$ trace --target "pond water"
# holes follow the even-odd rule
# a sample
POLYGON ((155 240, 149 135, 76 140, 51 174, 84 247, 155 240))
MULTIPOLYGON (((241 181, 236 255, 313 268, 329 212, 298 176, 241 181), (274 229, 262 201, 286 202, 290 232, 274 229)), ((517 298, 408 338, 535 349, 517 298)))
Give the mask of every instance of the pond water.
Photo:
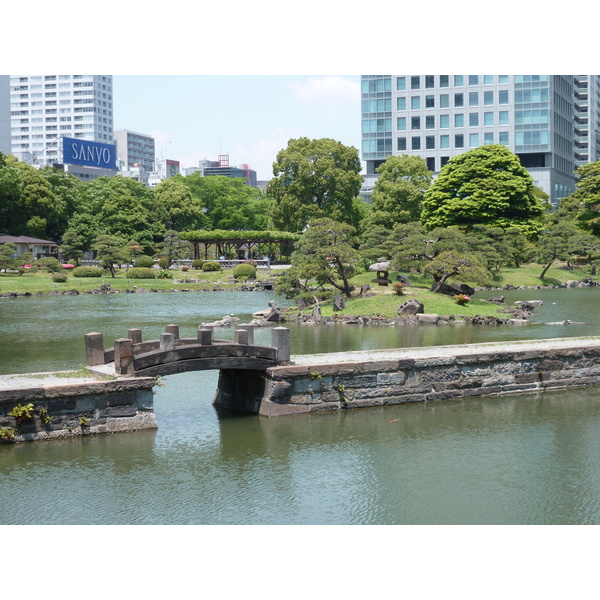
MULTIPOLYGON (((377 525, 422 524, 599 524, 600 518, 600 398, 595 388, 405 406, 396 406, 274 419, 235 414, 219 415, 211 405, 218 375, 217 371, 170 375, 154 395, 158 431, 0 446, 0 524, 287 524, 354 524, 377 525)), ((254 311, 265 309, 272 293, 213 292, 2 299, 0 303, 0 369, 3 374, 76 368, 84 363, 83 334, 100 330, 108 341, 125 335, 128 328, 142 327, 145 339, 156 338, 168 323, 179 323, 183 335, 192 335, 198 325, 234 313, 247 322, 254 311)), ((292 353, 447 344, 600 334, 599 291, 593 289, 503 291, 508 300, 544 300, 528 327, 418 326, 412 327, 292 326, 292 353), (546 325, 566 318, 586 325, 546 325)), ((269 329, 256 331, 257 343, 270 343, 269 329)), ((223 330, 217 337, 233 337, 233 330, 223 330)))

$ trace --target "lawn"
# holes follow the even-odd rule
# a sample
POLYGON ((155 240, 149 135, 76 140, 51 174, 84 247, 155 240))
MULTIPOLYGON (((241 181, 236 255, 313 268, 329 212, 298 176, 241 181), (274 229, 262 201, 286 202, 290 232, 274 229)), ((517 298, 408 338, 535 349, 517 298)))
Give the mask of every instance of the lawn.
MULTIPOLYGON (((424 312, 443 315, 480 316, 502 316, 502 307, 481 299, 474 295, 467 305, 461 306, 450 296, 435 293, 428 291, 432 284, 432 279, 421 274, 411 273, 406 274, 410 279, 412 286, 404 288, 402 296, 396 295, 391 285, 387 287, 378 286, 371 281, 375 278, 375 273, 369 272, 355 276, 352 280, 357 289, 364 284, 371 284, 371 291, 377 295, 372 298, 356 298, 346 299, 346 309, 335 314, 349 316, 370 316, 378 314, 389 319, 397 315, 397 309, 407 298, 414 298, 424 303, 424 312)), ((492 287, 501 288, 509 284, 515 287, 531 287, 563 284, 570 280, 580 280, 592 276, 585 270, 569 270, 557 262, 557 267, 549 269, 543 281, 538 278, 544 267, 536 264, 525 265, 519 268, 503 268, 495 275, 492 287)), ((322 303, 321 312, 323 316, 330 316, 334 314, 332 303, 322 303)), ((390 272, 390 279, 395 282, 397 273, 390 272)), ((600 281, 600 277, 596 276, 591 278, 600 281)), ((472 282, 464 281, 466 283, 476 287, 472 282)))
MULTIPOLYGON (((110 284, 112 289, 122 291, 126 289, 140 288, 164 290, 175 289, 189 289, 193 290, 212 289, 215 285, 219 285, 225 289, 235 287, 240 284, 232 284, 229 279, 233 277, 233 269, 225 269, 220 272, 204 272, 200 270, 192 270, 185 272, 175 269, 171 269, 172 279, 128 279, 126 270, 119 270, 114 279, 108 273, 100 278, 78 278, 70 275, 65 283, 57 283, 53 282, 50 274, 42 271, 19 276, 16 272, 0 273, 0 293, 20 293, 29 292, 33 294, 40 292, 47 293, 54 290, 61 291, 75 289, 83 293, 100 287, 103 283, 110 284), (195 279, 206 283, 175 283, 175 280, 184 280, 195 279)), ((274 271, 257 270, 257 280, 262 281, 273 280, 274 271)))

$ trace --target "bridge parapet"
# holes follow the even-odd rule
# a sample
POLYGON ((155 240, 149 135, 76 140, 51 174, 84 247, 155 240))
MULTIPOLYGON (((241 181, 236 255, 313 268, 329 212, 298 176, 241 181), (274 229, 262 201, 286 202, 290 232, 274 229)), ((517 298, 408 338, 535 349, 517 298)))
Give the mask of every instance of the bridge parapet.
POLYGON ((158 340, 142 341, 142 329, 129 329, 127 338, 116 339, 113 348, 104 349, 103 334, 96 332, 85 334, 86 364, 92 367, 114 362, 115 374, 123 376, 158 375, 189 370, 218 369, 248 369, 261 370, 290 361, 290 330, 282 327, 272 328, 272 346, 259 346, 254 344, 254 327, 250 325, 241 325, 234 331, 234 341, 215 339, 213 327, 203 325, 198 328, 196 338, 181 338, 178 324, 169 324, 158 340))

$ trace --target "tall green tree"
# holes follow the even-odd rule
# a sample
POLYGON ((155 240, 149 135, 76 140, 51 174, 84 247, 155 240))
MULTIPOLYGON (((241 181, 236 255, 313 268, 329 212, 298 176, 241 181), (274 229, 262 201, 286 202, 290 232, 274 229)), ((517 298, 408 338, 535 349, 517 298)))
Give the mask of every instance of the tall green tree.
POLYGON ((192 252, 192 245, 189 241, 180 239, 177 232, 173 230, 169 230, 165 234, 164 240, 156 245, 157 249, 157 258, 167 258, 167 268, 169 268, 173 262, 179 259, 184 259, 191 258, 192 252))
POLYGON ((87 184, 82 195, 83 211, 96 217, 100 234, 119 237, 123 244, 132 239, 136 240, 145 248, 151 249, 156 236, 157 240, 161 232, 160 224, 153 218, 153 191, 143 184, 132 179, 118 175, 114 177, 100 177, 87 184))
POLYGON ((194 199, 198 201, 206 216, 207 222, 203 227, 207 229, 217 229, 251 231, 271 229, 271 218, 272 202, 257 189, 249 186, 241 179, 222 176, 202 176, 198 171, 188 176, 179 179, 189 188, 194 199))
POLYGON ((111 273, 111 277, 115 278, 117 266, 127 261, 126 253, 124 251, 124 245, 121 239, 115 236, 105 235, 99 235, 96 240, 92 248, 97 254, 97 258, 100 262, 101 266, 106 269, 111 273))
POLYGON ((420 217, 425 191, 431 186, 432 174, 427 167, 425 160, 416 156, 401 155, 399 156, 389 156, 385 162, 376 169, 379 176, 375 184, 372 197, 372 207, 370 220, 373 224, 382 226, 392 229, 396 224, 417 221, 420 217))
POLYGON ((536 196, 532 177, 521 164, 517 156, 506 147, 498 145, 488 145, 479 147, 454 157, 448 161, 431 187, 426 191, 421 218, 422 223, 429 229, 456 225, 468 228, 476 224, 480 224, 507 229, 511 227, 519 227, 525 235, 531 238, 537 236, 542 228, 541 218, 546 208, 542 199, 536 196))
POLYGON ((572 223, 568 221, 563 221, 552 225, 544 230, 540 236, 538 242, 538 254, 537 259, 544 266, 539 277, 543 280, 547 271, 556 260, 568 261, 572 251, 573 242, 582 232, 572 223))
POLYGON ((356 226, 359 218, 354 201, 358 196, 363 180, 361 173, 361 164, 357 149, 328 138, 315 139, 300 138, 289 140, 287 147, 279 152, 273 165, 273 178, 268 182, 267 193, 274 201, 273 218, 276 229, 298 233, 303 230, 311 219, 326 218, 356 226))
POLYGON ((174 177, 163 180, 154 189, 154 213, 166 231, 170 230, 181 231, 205 229, 209 221, 198 198, 193 196, 189 187, 178 177, 174 177))
POLYGON ((584 230, 597 236, 600 235, 600 160, 582 166, 577 169, 575 173, 579 176, 575 192, 567 198, 563 199, 558 211, 564 216, 571 217, 576 224, 584 230))

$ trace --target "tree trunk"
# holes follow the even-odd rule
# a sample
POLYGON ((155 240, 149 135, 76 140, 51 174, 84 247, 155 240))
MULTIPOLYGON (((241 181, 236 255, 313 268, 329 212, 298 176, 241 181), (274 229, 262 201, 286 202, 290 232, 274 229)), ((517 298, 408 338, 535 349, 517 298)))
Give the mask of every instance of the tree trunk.
POLYGON ((554 262, 555 259, 553 258, 544 268, 539 278, 543 280, 546 273, 551 266, 554 262))

